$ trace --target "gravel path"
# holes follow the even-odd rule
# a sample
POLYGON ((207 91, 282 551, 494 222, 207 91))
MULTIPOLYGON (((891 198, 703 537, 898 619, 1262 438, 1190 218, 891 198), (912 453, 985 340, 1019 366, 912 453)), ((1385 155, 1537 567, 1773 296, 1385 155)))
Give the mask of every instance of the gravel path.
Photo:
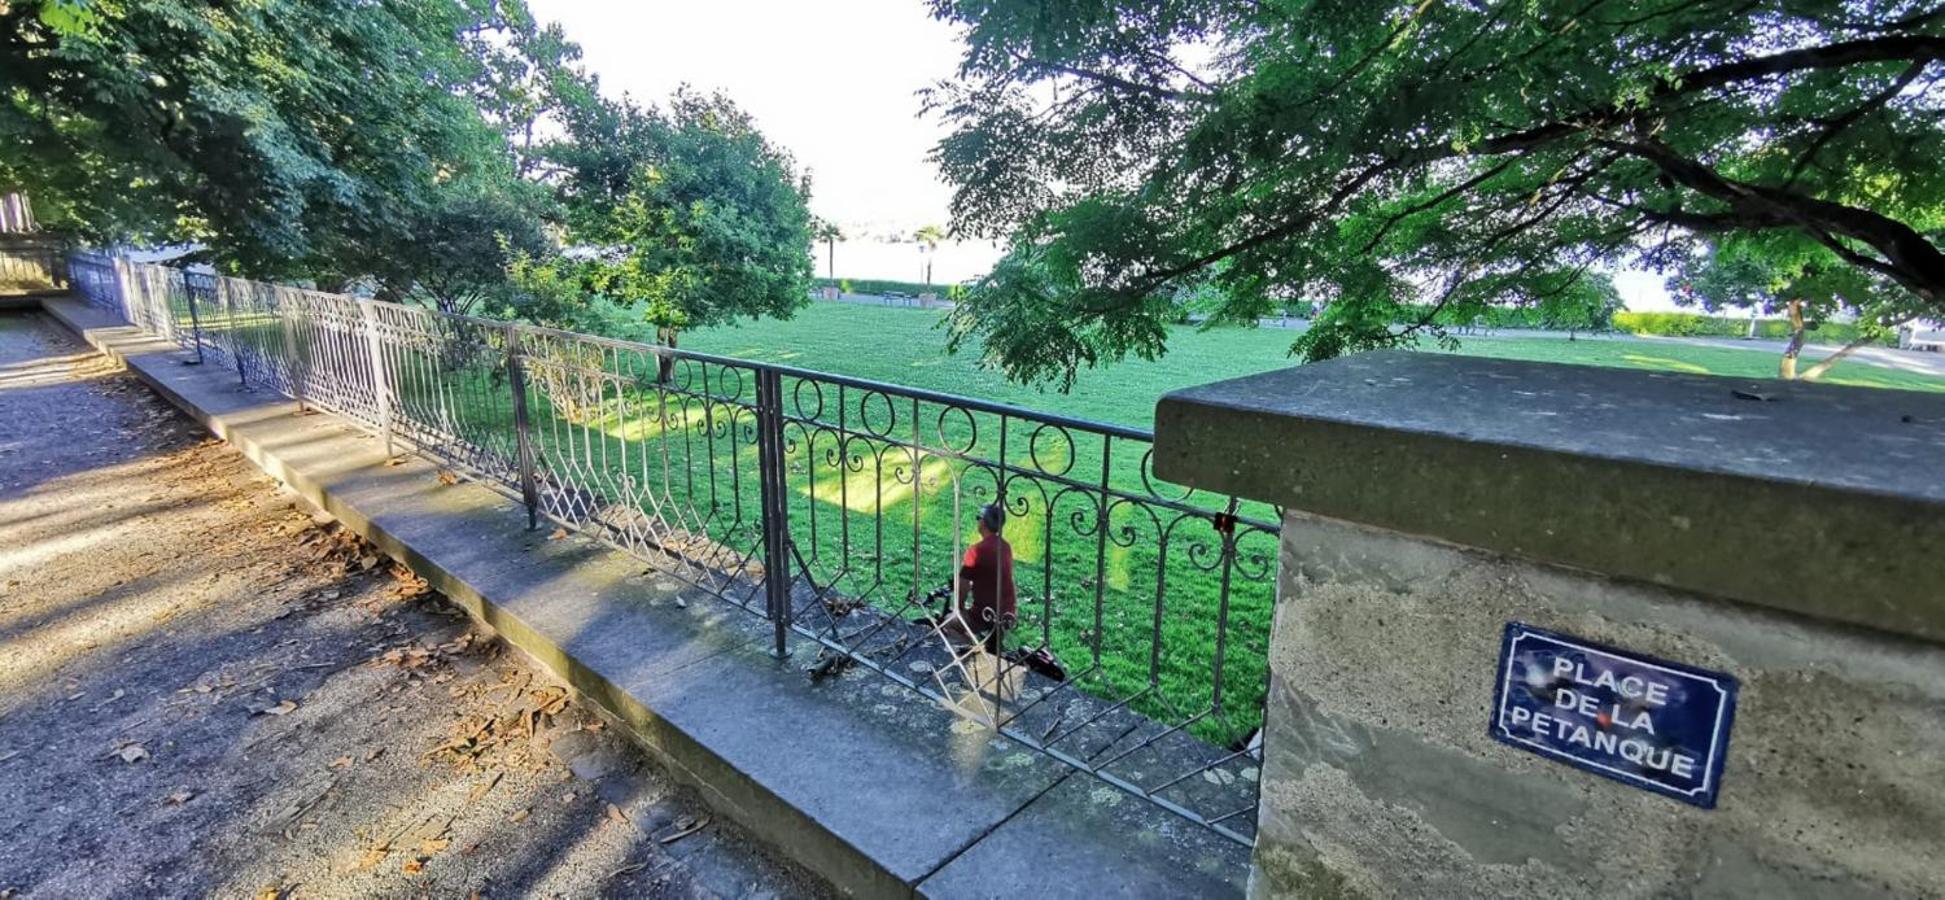
POLYGON ((821 888, 709 815, 618 733, 402 569, 397 569, 98 357, 38 316, 0 315, 0 899, 81 896, 675 896, 816 896, 821 888))

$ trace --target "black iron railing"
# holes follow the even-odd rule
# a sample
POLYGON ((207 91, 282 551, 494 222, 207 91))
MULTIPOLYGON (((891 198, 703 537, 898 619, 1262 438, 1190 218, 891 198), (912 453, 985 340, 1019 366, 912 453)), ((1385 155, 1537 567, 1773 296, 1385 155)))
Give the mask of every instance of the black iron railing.
POLYGON ((239 380, 341 415, 521 499, 534 526, 543 519, 597 537, 767 621, 776 654, 809 648, 800 659, 821 672, 857 665, 945 705, 964 718, 1244 843, 1253 839, 1259 753, 1251 740, 1262 714, 1277 537, 1276 512, 1167 485, 1153 478, 1149 432, 896 385, 110 259, 74 256, 74 290, 212 364, 234 370, 239 380), (956 574, 973 532, 974 512, 991 503, 1005 511, 1019 604, 1013 622, 966 622, 956 574))

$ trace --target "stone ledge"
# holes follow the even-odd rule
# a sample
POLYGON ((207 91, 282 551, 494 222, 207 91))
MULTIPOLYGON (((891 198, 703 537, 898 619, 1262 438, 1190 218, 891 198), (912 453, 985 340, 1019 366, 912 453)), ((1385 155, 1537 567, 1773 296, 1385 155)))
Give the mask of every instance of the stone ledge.
POLYGON ((1173 392, 1156 407, 1155 470, 1160 477, 1195 487, 1548 563, 1558 564, 1945 642, 1945 594, 1937 549, 1945 546, 1945 395, 1388 351, 1371 353, 1173 392))
POLYGON ((390 466, 377 439, 328 414, 296 415, 294 403, 271 394, 243 392, 225 368, 182 366, 180 351, 73 299, 46 300, 44 309, 279 479, 401 561, 631 730, 670 770, 698 787, 713 806, 849 894, 869 896, 982 896, 1030 891, 1037 896, 1234 896, 1241 893, 1249 850, 1128 797, 1106 804, 1093 793, 1100 783, 990 733, 953 728, 957 717, 860 670, 813 686, 801 671, 804 660, 778 662, 765 653, 768 624, 652 571, 632 557, 580 538, 554 541, 527 529, 519 505, 480 484, 442 485, 436 467, 417 459, 390 466))

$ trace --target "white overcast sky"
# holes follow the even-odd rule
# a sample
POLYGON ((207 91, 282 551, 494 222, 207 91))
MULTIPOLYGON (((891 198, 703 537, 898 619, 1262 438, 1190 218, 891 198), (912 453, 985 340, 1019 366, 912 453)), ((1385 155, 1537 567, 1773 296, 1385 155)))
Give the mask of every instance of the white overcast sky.
MULTIPOLYGON (((920 118, 919 90, 953 73, 960 53, 956 29, 930 17, 922 0, 638 0, 529 0, 537 19, 559 22, 584 51, 584 64, 601 78, 604 91, 658 103, 683 82, 704 90, 722 90, 752 114, 770 140, 788 149, 813 176, 812 212, 841 225, 853 239, 838 248, 836 270, 839 277, 918 279, 922 259, 912 247, 856 239, 862 236, 906 234, 927 223, 946 225, 950 192, 925 157, 945 130, 935 118, 920 118)), ((981 275, 997 254, 986 244, 942 248, 933 262, 937 282, 953 282, 981 275)), ((1623 271, 1616 283, 1632 308, 1672 308, 1654 274, 1623 271)))
POLYGON ((921 0, 794 0, 705 0, 698 2, 587 0, 530 0, 537 19, 558 21, 583 48, 586 67, 600 76, 605 93, 626 92, 643 101, 660 102, 681 83, 724 92, 755 116, 768 138, 789 150, 813 175, 812 211, 844 225, 914 228, 927 223, 945 224, 949 190, 938 180, 925 155, 944 131, 935 119, 920 120, 917 91, 953 73, 959 54, 955 29, 930 18, 921 0))

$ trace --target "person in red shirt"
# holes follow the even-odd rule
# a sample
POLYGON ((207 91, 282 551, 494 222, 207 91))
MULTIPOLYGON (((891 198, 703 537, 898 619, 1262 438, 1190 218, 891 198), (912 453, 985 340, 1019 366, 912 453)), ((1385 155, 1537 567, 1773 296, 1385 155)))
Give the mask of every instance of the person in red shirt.
POLYGON ((999 503, 983 506, 978 513, 978 541, 967 549, 959 574, 959 613, 976 640, 983 640, 989 653, 1000 654, 1004 632, 1015 624, 1017 600, 1011 547, 1000 534, 1005 522, 1005 511, 999 503))

